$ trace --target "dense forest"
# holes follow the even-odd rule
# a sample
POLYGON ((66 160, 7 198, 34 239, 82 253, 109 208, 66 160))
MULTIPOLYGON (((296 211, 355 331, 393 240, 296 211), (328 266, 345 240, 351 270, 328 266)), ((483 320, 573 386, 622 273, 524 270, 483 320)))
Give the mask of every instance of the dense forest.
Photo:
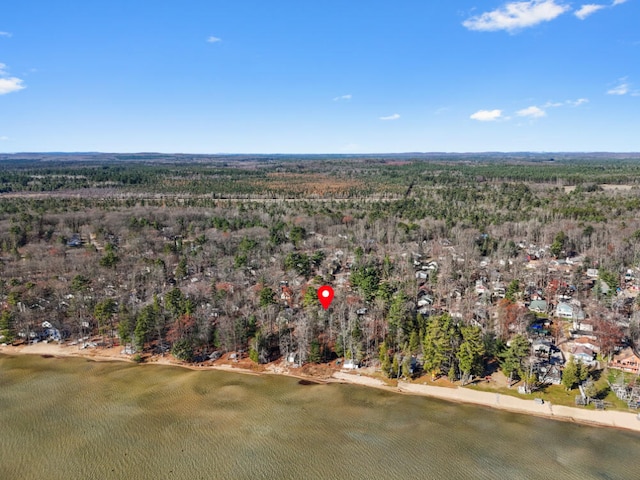
POLYGON ((610 358, 622 346, 634 346, 638 332, 635 300, 627 301, 622 291, 634 285, 640 258, 640 163, 635 159, 540 157, 443 156, 295 157, 183 157, 157 155, 79 155, 75 156, 24 154, 0 158, 0 335, 4 343, 52 339, 106 346, 120 344, 142 361, 149 354, 171 354, 184 361, 205 361, 230 352, 260 363, 284 360, 292 364, 329 362, 338 358, 381 368, 385 375, 410 377, 422 372, 464 380, 484 373, 488 364, 496 359, 507 376, 529 381, 531 327, 543 318, 555 343, 569 334, 551 311, 559 294, 576 301, 594 323, 601 358, 610 358), (337 293, 329 310, 322 309, 315 293, 321 285, 332 285, 337 293), (532 294, 548 302, 548 311, 531 313, 532 294), (596 279, 588 283, 587 270, 597 269, 596 279))

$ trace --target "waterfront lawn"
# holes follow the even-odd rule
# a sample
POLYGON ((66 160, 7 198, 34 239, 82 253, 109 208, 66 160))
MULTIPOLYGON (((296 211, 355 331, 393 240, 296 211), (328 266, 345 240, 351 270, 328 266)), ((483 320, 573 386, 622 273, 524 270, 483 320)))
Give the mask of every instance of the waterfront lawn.
POLYGON ((498 393, 523 399, 532 400, 535 398, 542 398, 545 402, 558 405, 575 406, 575 398, 577 390, 567 392, 563 386, 555 386, 557 385, 548 386, 542 390, 529 394, 522 394, 518 393, 519 383, 514 385, 510 388, 506 387, 493 387, 482 384, 472 385, 468 387, 477 390, 498 393))
MULTIPOLYGON (((512 388, 491 386, 480 382, 479 384, 466 386, 469 388, 482 391, 498 393, 524 399, 532 400, 536 398, 541 398, 547 403, 554 405, 561 405, 565 406, 576 407, 575 398, 580 393, 577 388, 568 392, 563 385, 552 385, 546 386, 541 390, 528 394, 522 394, 518 393, 518 387, 520 383, 513 385, 512 388)), ((598 398, 603 399, 607 408, 611 408, 622 411, 629 411, 627 403, 617 398, 615 394, 611 391, 607 383, 607 378, 611 377, 611 373, 608 375, 600 375, 596 382, 599 393, 598 398)), ((594 404, 581 408, 595 409, 594 404)), ((613 376, 617 378, 617 371, 613 376)))

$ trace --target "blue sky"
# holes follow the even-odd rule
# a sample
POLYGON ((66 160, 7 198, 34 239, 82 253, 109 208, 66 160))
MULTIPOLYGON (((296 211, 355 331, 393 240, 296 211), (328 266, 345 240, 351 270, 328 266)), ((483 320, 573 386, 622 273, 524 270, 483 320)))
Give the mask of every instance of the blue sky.
POLYGON ((640 0, 570 2, 562 0, 503 1, 387 0, 296 0, 70 1, 62 2, 23 0, 4 5, 0 17, 0 152, 35 151, 147 151, 201 153, 312 153, 526 151, 640 151, 640 0))

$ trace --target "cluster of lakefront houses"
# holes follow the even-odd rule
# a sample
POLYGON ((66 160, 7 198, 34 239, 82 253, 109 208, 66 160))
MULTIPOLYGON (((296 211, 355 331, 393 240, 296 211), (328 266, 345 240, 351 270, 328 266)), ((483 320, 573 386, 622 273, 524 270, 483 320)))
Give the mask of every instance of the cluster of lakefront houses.
MULTIPOLYGON (((532 366, 542 383, 560 383, 562 366, 571 356, 592 367, 604 366, 598 361, 601 346, 601 333, 589 311, 605 311, 609 321, 622 332, 621 339, 627 333, 632 316, 640 316, 632 307, 640 289, 640 270, 630 268, 620 278, 620 287, 615 291, 601 279, 598 268, 587 267, 583 258, 576 255, 561 259, 549 258, 548 247, 538 247, 521 242, 518 246, 523 254, 521 259, 499 260, 484 257, 473 266, 470 278, 475 278, 470 287, 459 284, 451 285, 446 301, 434 293, 431 277, 446 261, 454 265, 464 264, 467 269, 468 264, 451 243, 441 240, 438 256, 419 253, 401 255, 412 262, 417 286, 415 301, 417 312, 425 316, 446 311, 455 317, 463 317, 461 306, 465 298, 471 298, 473 306, 465 311, 472 314, 474 323, 484 328, 496 323, 500 301, 506 295, 508 284, 504 279, 517 277, 519 287, 516 304, 522 310, 531 312, 524 325, 510 333, 526 333, 532 344, 532 366), (604 298, 612 308, 602 309, 604 298), (551 332, 553 323, 555 335, 551 332)), ((640 358, 630 346, 620 342, 613 357, 609 359, 609 366, 634 373, 640 373, 640 358)), ((354 261, 338 251, 330 261, 335 287, 349 289, 349 266, 354 261)), ((281 300, 290 307, 293 303, 294 291, 287 285, 281 287, 281 300)), ((358 309, 358 314, 367 315, 365 307, 358 309)))
MULTIPOLYGON (((599 269, 585 266, 582 256, 573 256, 562 259, 543 260, 547 249, 538 249, 532 245, 527 248, 520 244, 527 251, 524 278, 537 278, 538 282, 529 281, 525 287, 522 296, 522 304, 538 318, 530 326, 530 330, 539 335, 545 329, 536 329, 541 319, 546 319, 543 327, 554 321, 559 322, 558 336, 555 340, 566 361, 571 356, 590 366, 598 366, 597 360, 604 338, 613 329, 619 333, 614 355, 609 358, 608 366, 636 374, 640 374, 640 356, 625 339, 628 333, 631 321, 640 321, 640 312, 633 308, 640 289, 640 270, 636 268, 628 269, 619 279, 619 286, 615 291, 601 278, 599 269), (607 332, 600 330, 595 316, 610 325, 607 332), (546 281, 545 289, 537 286, 546 281), (605 301, 611 308, 602 308, 605 301), (589 311, 594 312, 594 316, 588 315, 589 311)), ((562 361, 559 359, 551 364, 557 365, 562 361)), ((560 380, 559 374, 553 383, 560 380)), ((533 345, 536 352, 536 340, 533 345)))
MULTIPOLYGON (((599 330, 597 318, 610 324, 619 334, 614 356, 609 359, 609 366, 638 374, 640 370, 640 357, 623 339, 629 331, 630 322, 640 320, 640 313, 633 307, 640 288, 640 269, 629 269, 618 279, 619 286, 615 291, 601 278, 600 271, 587 265, 583 257, 574 255, 561 259, 549 258, 548 247, 539 247, 521 242, 518 246, 523 256, 521 260, 496 260, 484 257, 474 267, 472 277, 476 278, 472 288, 476 298, 473 315, 474 323, 482 327, 498 322, 500 300, 506 296, 507 284, 503 279, 515 277, 518 282, 517 304, 521 311, 525 309, 532 313, 523 324, 510 326, 510 333, 525 333, 532 343, 533 365, 539 372, 539 380, 551 383, 559 383, 561 366, 571 356, 590 366, 600 366, 597 361, 604 340, 602 336, 610 333, 599 330), (554 323, 555 336, 551 332, 554 323), (604 308, 605 303, 610 307, 604 308)), ((415 276, 424 282, 424 271, 436 267, 437 263, 430 259, 421 260, 415 276)), ((449 250, 454 262, 464 261, 448 243, 444 250, 449 250)), ((461 296, 461 288, 455 285, 450 296, 461 296)), ((459 316, 455 303, 450 305, 450 314, 459 316)), ((446 261, 446 257, 439 257, 439 261, 446 261)), ((418 307, 429 308, 419 303, 418 307)))
MULTIPOLYGON (((454 318, 472 318, 472 322, 484 328, 495 326, 500 302, 506 295, 509 281, 518 280, 517 304, 519 308, 531 312, 524 324, 509 333, 524 333, 531 339, 533 363, 541 381, 558 383, 563 362, 571 355, 589 365, 594 365, 601 347, 600 334, 591 312, 596 310, 603 311, 601 298, 606 298, 610 306, 604 310, 614 324, 626 333, 632 318, 640 315, 634 308, 634 301, 640 289, 640 271, 634 268, 626 271, 619 279, 619 288, 614 292, 608 284, 601 279, 599 270, 586 264, 585 259, 577 255, 570 255, 563 259, 550 258, 547 247, 541 247, 523 242, 518 243, 519 256, 509 259, 482 258, 476 261, 473 254, 464 255, 448 240, 440 240, 415 246, 421 253, 400 252, 400 262, 405 261, 412 266, 416 282, 416 294, 414 300, 417 312, 425 316, 448 311, 454 318), (445 286, 448 291, 435 289, 434 274, 441 276, 444 267, 454 271, 464 268, 466 281, 445 286), (563 327, 551 331, 554 322, 563 327)), ((336 247, 318 270, 338 290, 350 291, 350 269, 355 260, 353 255, 336 247)), ((307 283, 298 276, 280 283, 278 294, 283 306, 296 309, 307 283)), ((610 359, 609 366, 640 374, 640 358, 628 345, 610 359)), ((58 340, 61 333, 46 322, 32 332, 20 332, 20 336, 28 336, 33 340, 58 340)), ((189 272, 190 288, 199 288, 209 274, 189 272)), ((67 241, 67 247, 73 249, 86 242, 78 235, 74 235, 67 241)), ((358 316, 367 321, 368 313, 366 305, 362 301, 355 306, 358 316)), ((318 236, 313 241, 325 251, 329 250, 327 237, 318 236)), ((235 285, 225 282, 225 289, 233 289, 235 285)), ((216 285, 217 289, 223 288, 221 283, 216 285)), ((88 241, 95 242, 93 236, 88 241)))

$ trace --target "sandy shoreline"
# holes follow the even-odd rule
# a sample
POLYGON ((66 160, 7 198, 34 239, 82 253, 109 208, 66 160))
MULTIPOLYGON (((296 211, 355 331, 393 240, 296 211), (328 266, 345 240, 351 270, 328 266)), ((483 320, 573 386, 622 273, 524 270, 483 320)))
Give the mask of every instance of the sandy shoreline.
POLYGON ((480 405, 488 407, 516 413, 528 414, 558 420, 579 423, 595 426, 603 426, 629 430, 640 432, 640 421, 635 413, 612 410, 599 411, 559 405, 553 405, 548 402, 540 405, 533 400, 523 399, 498 393, 488 392, 459 387, 449 388, 400 382, 398 388, 399 392, 430 397, 450 401, 480 405))
MULTIPOLYGON (((347 383, 385 390, 390 392, 429 397, 447 401, 478 405, 516 413, 534 415, 551 419, 585 424, 589 425, 610 427, 640 432, 640 417, 635 413, 612 410, 599 411, 551 404, 547 402, 543 404, 536 403, 533 399, 528 400, 497 393, 481 391, 460 387, 452 388, 417 384, 406 382, 399 382, 397 387, 390 386, 381 380, 355 373, 334 372, 330 378, 316 378, 274 369, 258 372, 229 365, 209 365, 205 366, 187 365, 171 360, 171 357, 164 357, 150 363, 183 367, 193 370, 217 370, 245 374, 258 375, 262 374, 281 375, 305 379, 320 383, 347 383)), ((0 354, 13 355, 29 354, 34 355, 49 355, 57 357, 76 357, 99 361, 110 361, 133 362, 128 357, 119 354, 121 348, 106 350, 82 350, 77 347, 41 343, 25 347, 0 346, 0 354)))

